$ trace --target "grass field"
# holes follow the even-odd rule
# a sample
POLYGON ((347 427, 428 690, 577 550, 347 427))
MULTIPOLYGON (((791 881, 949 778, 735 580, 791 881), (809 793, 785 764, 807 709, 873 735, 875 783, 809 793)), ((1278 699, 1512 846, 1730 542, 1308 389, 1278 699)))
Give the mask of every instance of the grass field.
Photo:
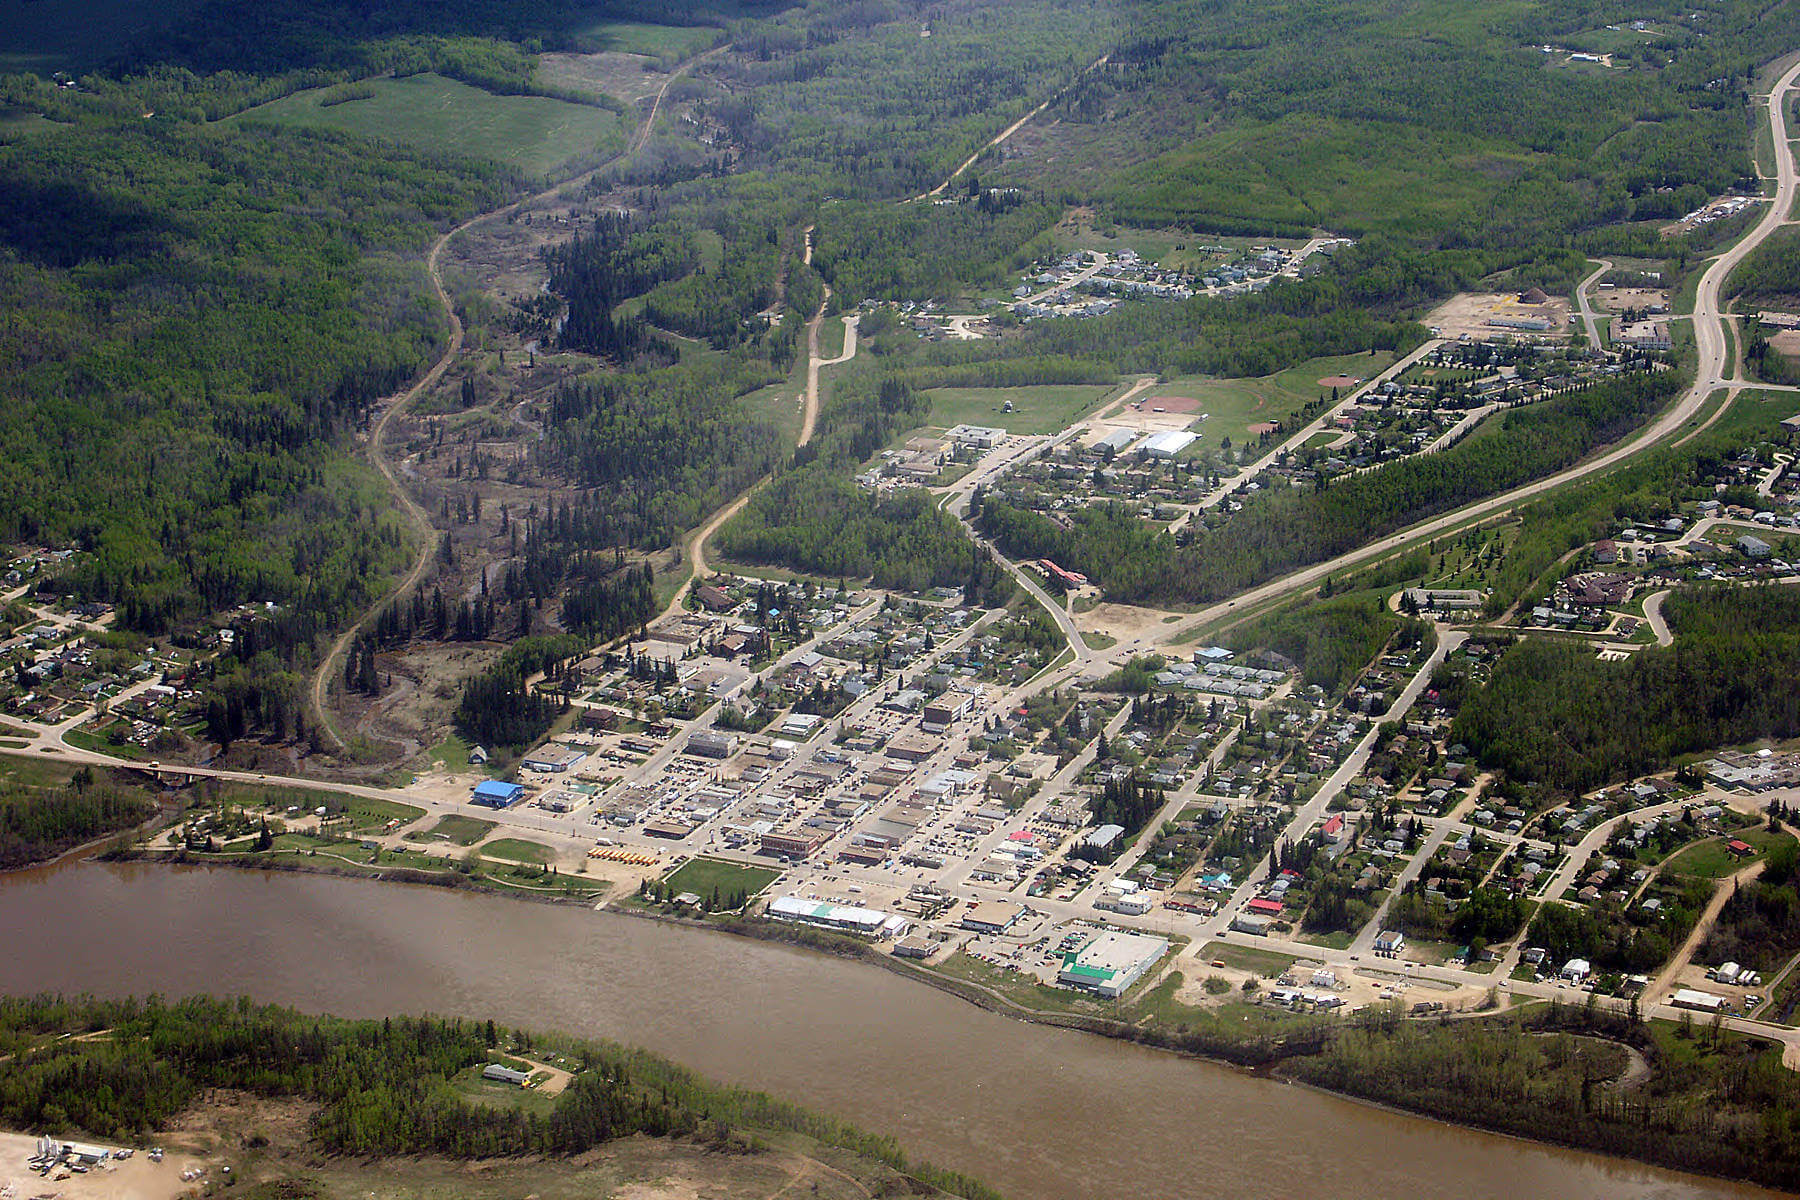
POLYGON ((454 814, 443 816, 430 830, 418 836, 420 840, 441 836, 456 844, 466 846, 472 845, 497 827, 495 822, 454 814))
POLYGON ((626 135, 620 118, 609 110, 536 96, 498 96, 440 76, 425 74, 405 78, 372 80, 375 96, 321 108, 321 90, 296 93, 231 118, 310 128, 335 129, 425 149, 499 161, 540 176, 573 159, 622 149, 626 135))
POLYGON ((695 858, 682 865, 668 876, 666 881, 675 893, 691 892, 709 899, 716 887, 723 897, 729 897, 739 890, 754 898, 779 877, 779 872, 771 868, 743 865, 711 858, 695 858))
POLYGON ((1220 961, 1230 968, 1256 973, 1269 977, 1279 977, 1296 961, 1294 956, 1249 947, 1239 946, 1223 941, 1213 941, 1202 947, 1198 955, 1208 963, 1220 961))
POLYGON ((932 405, 927 424, 944 430, 959 424, 972 424, 1005 428, 1010 433, 1024 435, 1052 434, 1066 428, 1114 389, 1092 385, 1051 385, 1035 387, 1003 388, 937 388, 925 392, 932 405), (1014 412, 1002 412, 1007 401, 1012 401, 1014 412))
POLYGON ((1203 426, 1207 446, 1217 446, 1224 436, 1239 445, 1251 424, 1284 419, 1323 395, 1329 398, 1330 389, 1320 385, 1319 379, 1341 375, 1369 379, 1394 362, 1396 356, 1386 351, 1373 355, 1363 354, 1313 359, 1276 374, 1258 378, 1222 379, 1196 378, 1177 380, 1151 389, 1150 396, 1188 396, 1201 402, 1201 411, 1210 415, 1203 426))
POLYGON ((480 852, 487 857, 534 864, 548 864, 554 860, 556 854, 550 848, 540 843, 517 838, 501 838, 482 845, 480 852))
POLYGON ((1666 873, 1709 879, 1724 878, 1749 865, 1765 855, 1774 845, 1792 840, 1791 834, 1771 834, 1763 827, 1728 836, 1709 840, 1689 847, 1671 858, 1663 867, 1666 873), (1755 848, 1755 855, 1739 859, 1726 848, 1726 844, 1734 836, 1755 848))
POLYGON ((620 21, 601 21, 577 30, 576 35, 584 47, 594 52, 616 52, 658 57, 684 58, 711 47, 721 35, 721 30, 710 26, 673 26, 620 21))

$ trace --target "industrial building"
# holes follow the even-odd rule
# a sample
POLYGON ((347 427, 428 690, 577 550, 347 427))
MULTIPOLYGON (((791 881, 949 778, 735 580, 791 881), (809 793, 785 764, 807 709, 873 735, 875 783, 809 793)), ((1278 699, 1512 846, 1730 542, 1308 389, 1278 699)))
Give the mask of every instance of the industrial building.
POLYGON ((832 904, 790 896, 775 898, 767 907, 766 914, 772 919, 804 924, 876 938, 896 937, 904 934, 912 924, 907 918, 877 910, 832 904))
POLYGON ((521 1087, 529 1086, 531 1076, 529 1072, 521 1071, 496 1063, 489 1063, 483 1069, 482 1078, 489 1081, 506 1083, 521 1087))
POLYGON ((1694 989, 1683 988, 1674 992, 1670 999, 1671 1005, 1678 1008, 1706 1012, 1724 1012, 1729 1006, 1730 1002, 1727 997, 1694 989))
POLYGON ((1139 445, 1138 449, 1153 458, 1173 458, 1198 439, 1198 435, 1185 431, 1167 431, 1149 437, 1139 445))
POLYGON ((473 803, 499 809, 508 808, 524 797, 525 790, 522 785, 497 781, 485 781, 473 787, 472 798, 473 803))
POLYGON ((1094 451, 1104 454, 1109 451, 1116 454, 1124 452, 1139 436, 1136 431, 1128 429, 1114 429, 1096 441, 1093 446, 1094 451))
POLYGON ((1079 950, 1066 953, 1058 976, 1058 983, 1095 993, 1106 998, 1116 998, 1126 991, 1165 954, 1170 944, 1166 938, 1110 930, 1102 933, 1079 950))

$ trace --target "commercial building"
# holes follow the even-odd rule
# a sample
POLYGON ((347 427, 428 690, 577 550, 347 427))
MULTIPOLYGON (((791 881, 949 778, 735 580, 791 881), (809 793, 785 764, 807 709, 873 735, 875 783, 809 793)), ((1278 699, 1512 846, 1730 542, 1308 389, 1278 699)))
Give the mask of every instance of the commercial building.
POLYGON ((960 925, 964 929, 991 934, 1003 933, 1012 927, 1027 911, 1024 905, 1015 902, 1001 901, 982 901, 969 908, 961 918, 960 925))
POLYGON ((1085 838, 1084 844, 1094 850, 1104 852, 1114 847, 1120 840, 1124 833, 1123 827, 1116 824, 1106 824, 1100 826, 1085 838))
POLYGON ((524 769, 545 773, 562 773, 572 770, 588 758, 586 753, 566 750, 560 747, 543 747, 521 759, 521 765, 524 769))
POLYGON ((472 798, 473 803, 499 809, 508 808, 524 797, 525 790, 522 785, 497 781, 485 781, 473 787, 472 798))
POLYGON ((968 712, 975 698, 968 693, 947 692, 936 699, 926 704, 921 715, 921 729, 929 733, 942 733, 968 712))
POLYGON ((1066 953, 1058 976, 1059 983, 1095 993, 1106 998, 1115 998, 1121 995, 1159 960, 1170 946, 1166 938, 1110 930, 1102 933, 1079 950, 1066 953))
POLYGON ((1404 948, 1405 942, 1404 935, 1398 930, 1385 930, 1378 935, 1374 942, 1373 947, 1377 953, 1392 955, 1400 953, 1404 948))
POLYGON ((1272 920, 1267 917, 1241 911, 1232 921, 1230 928, 1234 931, 1260 936, 1268 934, 1272 925, 1272 920))
POLYGON ((692 734, 685 744, 684 753, 694 756, 721 759, 728 759, 737 751, 738 739, 734 734, 703 730, 692 734))
POLYGON ((1669 1001, 1673 1007, 1705 1012, 1723 1012, 1729 1007, 1730 1002, 1727 997, 1694 989, 1683 988, 1674 992, 1669 1001))
POLYGON ((912 923, 905 918, 877 910, 832 904, 784 895, 772 901, 765 912, 772 919, 804 924, 876 938, 903 935, 912 923))
POLYGON ((970 446, 981 449, 990 449, 1004 441, 1008 432, 1003 428, 968 425, 959 425, 948 430, 944 437, 957 446, 970 446))
POLYGON ((759 846, 762 852, 797 859, 805 859, 816 853, 826 840, 826 834, 813 830, 797 830, 783 832, 773 831, 762 834, 759 839, 759 846))

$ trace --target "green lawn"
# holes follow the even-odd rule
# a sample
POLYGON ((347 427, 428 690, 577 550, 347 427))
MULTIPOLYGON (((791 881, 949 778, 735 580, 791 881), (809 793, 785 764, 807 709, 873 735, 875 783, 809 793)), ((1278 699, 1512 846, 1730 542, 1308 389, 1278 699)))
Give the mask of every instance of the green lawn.
POLYGON ((479 852, 487 857, 534 864, 548 864, 554 860, 555 852, 543 844, 527 840, 511 838, 502 838, 483 844, 479 852))
POLYGON ((321 107, 322 89, 298 93, 255 108, 230 120, 258 121, 302 127, 335 129, 426 149, 500 161, 540 176, 573 159, 621 150, 626 139, 620 117, 606 109, 536 96, 498 96, 437 75, 424 74, 400 79, 373 79, 374 97, 321 107))
POLYGON ((1194 428, 1204 433, 1207 447, 1216 447, 1223 437, 1231 437, 1235 446, 1243 441, 1251 424, 1284 419, 1322 396, 1329 397, 1330 388, 1321 386, 1319 379, 1341 375, 1369 379, 1394 362, 1396 356, 1386 351, 1374 355, 1362 354, 1314 359, 1267 377, 1230 379, 1190 378, 1156 386, 1147 393, 1146 408, 1154 406, 1156 396, 1190 397, 1202 403, 1195 415, 1208 414, 1206 421, 1194 428))
POLYGON ((538 1115, 548 1114, 555 1106, 557 1099, 534 1088, 522 1088, 512 1084, 484 1079, 481 1075, 486 1063, 468 1069, 453 1080, 451 1086, 457 1095, 476 1104, 488 1107, 514 1109, 538 1115))
POLYGON ((1215 961, 1222 961, 1227 967, 1260 974, 1269 977, 1277 977, 1286 971, 1296 960, 1295 956, 1244 946, 1240 946, 1224 941, 1212 941, 1200 949, 1200 957, 1209 964, 1215 961))
POLYGON ((937 388, 925 392, 932 405, 927 424, 942 429, 964 424, 1000 427, 1019 435, 1053 434, 1067 428, 1114 389, 1091 385, 1050 385, 1034 387, 998 388, 937 388), (1002 412, 1007 401, 1012 401, 1014 412, 1002 412))
POLYGON ((1665 865, 1664 872, 1700 878, 1719 879, 1731 875, 1765 855, 1773 845, 1794 840, 1787 833, 1771 834, 1763 827, 1711 839, 1689 847, 1672 857, 1665 865), (1756 848, 1756 854, 1740 859, 1726 849, 1726 845, 1734 836, 1756 848))
POLYGON ((494 822, 457 814, 443 816, 430 830, 408 836, 416 840, 426 840, 441 837, 459 845, 469 846, 480 840, 497 826, 494 822))
POLYGON ((711 47, 721 35, 720 29, 709 26, 674 26, 621 21, 601 21, 574 31, 583 44, 594 51, 609 51, 657 57, 672 56, 684 58, 711 47))
POLYGON ((673 893, 690 892, 709 899, 716 887, 722 897, 728 897, 741 890, 751 897, 758 895, 779 877, 780 872, 767 867, 749 866, 712 858, 693 858, 665 877, 673 893))

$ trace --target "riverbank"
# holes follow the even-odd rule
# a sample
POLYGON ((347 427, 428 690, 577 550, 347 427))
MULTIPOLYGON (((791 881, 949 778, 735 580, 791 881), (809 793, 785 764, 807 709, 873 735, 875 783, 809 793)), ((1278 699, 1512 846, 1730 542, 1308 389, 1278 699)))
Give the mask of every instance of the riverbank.
MULTIPOLYGON (((674 931, 737 934, 722 942, 771 943, 883 968, 886 975, 922 983, 967 1006, 1027 1025, 1064 1029, 1244 1070, 1249 1075, 1307 1083, 1333 1095, 1376 1104, 1461 1128, 1493 1132, 1549 1145, 1625 1156, 1644 1163, 1791 1188, 1799 1153, 1777 1154, 1758 1161, 1706 1131, 1703 1140, 1684 1125, 1684 1095, 1643 1090, 1658 1101, 1648 1108, 1632 1096, 1593 1098, 1594 1081, 1584 1078, 1577 1064, 1558 1059, 1538 1017, 1533 1024, 1517 1013, 1456 1023, 1457 1030, 1381 1011, 1350 1020, 1300 1016, 1233 999, 1222 1013, 1175 1003, 1181 979, 1168 977, 1130 999, 1114 1016, 1037 1010, 974 982, 905 962, 853 938, 807 927, 740 916, 698 919, 621 904, 606 904, 602 911, 641 918, 635 924, 674 931), (1470 1051, 1459 1086, 1446 1090, 1418 1082, 1405 1067, 1407 1055, 1433 1061, 1454 1049, 1470 1051), (1659 1137, 1638 1137, 1631 1128, 1648 1119, 1659 1137), (1481 1108, 1467 1102, 1471 1092, 1494 1098, 1481 1108), (1435 1031, 1441 1042, 1424 1046, 1419 1039, 1435 1031), (1516 1089, 1521 1078, 1535 1082, 1533 1088, 1516 1089)), ((1758 1078, 1768 1053, 1748 1039, 1726 1032, 1715 1044, 1691 1045, 1662 1030, 1652 1045, 1653 1055, 1681 1052, 1674 1064, 1695 1085, 1717 1090, 1730 1109, 1732 1077, 1758 1078)), ((191 855, 188 865, 234 865, 230 875, 293 873, 379 882, 372 870, 343 870, 322 864, 232 862, 191 855)), ((390 867, 390 881, 424 883, 423 889, 538 900, 545 908, 574 908, 553 898, 467 884, 448 888, 440 878, 415 878, 390 867)), ((1562 1008, 1556 1021, 1572 1031, 1597 1014, 1562 1008)), ((133 855, 133 859, 153 868, 177 862, 171 855, 133 855)))

